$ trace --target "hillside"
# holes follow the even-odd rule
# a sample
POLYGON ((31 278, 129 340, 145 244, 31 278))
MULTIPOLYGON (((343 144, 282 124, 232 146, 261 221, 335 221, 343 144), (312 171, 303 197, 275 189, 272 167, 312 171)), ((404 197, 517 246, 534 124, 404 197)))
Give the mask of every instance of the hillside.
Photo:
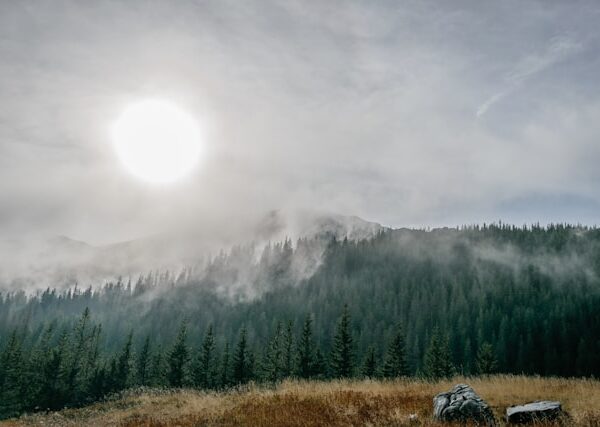
POLYGON ((382 356, 398 321, 403 324, 412 371, 419 371, 425 349, 435 326, 448 335, 454 360, 467 373, 481 342, 489 342, 496 349, 502 372, 565 375, 600 374, 598 359, 600 329, 600 230, 564 226, 528 229, 492 226, 479 229, 399 230, 389 231, 370 239, 348 242, 318 238, 275 243, 264 248, 244 246, 222 253, 194 270, 172 271, 153 271, 129 282, 111 282, 102 288, 44 292, 30 298, 17 292, 0 296, 0 337, 8 337, 14 328, 27 325, 40 336, 39 326, 58 319, 60 328, 71 328, 86 307, 90 309, 93 321, 102 324, 106 350, 113 352, 121 348, 128 333, 133 330, 136 347, 148 334, 156 345, 169 346, 183 319, 188 319, 190 344, 199 345, 208 326, 212 324, 216 333, 218 347, 236 342, 241 326, 246 326, 251 347, 258 354, 272 335, 278 322, 292 321, 294 334, 298 334, 306 315, 312 315, 318 346, 327 354, 336 322, 347 303, 352 319, 351 327, 356 343, 357 361, 361 360, 369 345, 374 345, 377 355, 382 356))
POLYGON ((360 240, 372 237, 388 228, 356 217, 306 210, 274 210, 262 215, 229 222, 225 219, 215 219, 181 224, 166 231, 152 235, 115 243, 94 245, 64 236, 48 238, 32 238, 28 236, 7 240, 0 239, 0 292, 10 290, 22 290, 33 291, 52 287, 63 289, 79 284, 99 286, 106 281, 115 280, 119 277, 136 277, 154 270, 170 270, 175 271, 203 264, 207 258, 236 246, 253 245, 261 247, 270 242, 282 241, 286 239, 311 238, 328 236, 340 239, 360 240))
POLYGON ((445 391, 458 382, 468 382, 492 407, 496 416, 500 420, 507 406, 542 399, 560 400, 571 418, 567 425, 580 426, 597 426, 600 422, 600 383, 596 380, 584 380, 510 376, 497 376, 486 378, 461 378, 435 383, 412 381, 392 381, 388 382, 364 381, 305 382, 287 381, 274 389, 249 387, 239 391, 224 393, 206 393, 190 390, 176 391, 142 390, 125 392, 122 396, 84 408, 27 416, 0 424, 9 427, 41 425, 64 426, 92 425, 97 426, 236 426, 310 426, 395 425, 437 425, 432 420, 432 397, 439 392, 445 391), (416 420, 408 418, 414 413, 416 420))
POLYGON ((180 271, 154 271, 133 281, 111 282, 100 288, 49 290, 33 295, 17 292, 0 295, 0 419, 42 408, 56 409, 88 405, 112 393, 135 387, 190 387, 200 390, 221 390, 249 383, 266 384, 293 378, 317 380, 408 377, 437 379, 460 375, 500 373, 568 377, 598 377, 600 373, 600 229, 568 226, 524 227, 494 226, 431 230, 387 230, 365 240, 340 240, 328 235, 269 244, 262 248, 243 246, 221 253, 199 268, 180 271))

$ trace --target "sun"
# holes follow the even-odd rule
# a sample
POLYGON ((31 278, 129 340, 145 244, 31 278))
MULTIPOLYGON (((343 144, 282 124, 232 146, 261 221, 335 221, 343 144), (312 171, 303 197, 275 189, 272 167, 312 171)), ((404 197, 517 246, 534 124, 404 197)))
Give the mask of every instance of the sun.
POLYGON ((172 103, 167 101, 153 99, 140 101, 129 106, 124 110, 114 125, 113 129, 113 138, 116 151, 118 156, 129 172, 142 180, 153 183, 169 183, 177 180, 187 174, 198 162, 202 147, 202 133, 196 120, 189 114, 172 103))

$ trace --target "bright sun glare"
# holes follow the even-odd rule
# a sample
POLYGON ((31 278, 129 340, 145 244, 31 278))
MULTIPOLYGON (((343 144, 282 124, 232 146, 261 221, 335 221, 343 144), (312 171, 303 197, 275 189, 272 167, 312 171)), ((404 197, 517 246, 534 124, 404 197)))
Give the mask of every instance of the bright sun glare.
POLYGON ((198 125, 193 117, 170 102, 159 100, 146 100, 131 105, 124 111, 115 124, 113 130, 113 137, 117 153, 121 161, 132 174, 146 181, 156 183, 165 183, 172 182, 180 178, 192 169, 198 161, 201 150, 201 133, 198 125))

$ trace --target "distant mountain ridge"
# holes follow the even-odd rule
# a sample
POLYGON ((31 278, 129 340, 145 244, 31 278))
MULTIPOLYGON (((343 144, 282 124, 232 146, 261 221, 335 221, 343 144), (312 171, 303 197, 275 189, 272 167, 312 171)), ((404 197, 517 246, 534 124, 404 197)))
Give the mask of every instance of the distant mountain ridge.
POLYGON ((194 227, 132 240, 97 246, 65 236, 58 236, 43 240, 14 240, 0 242, 0 289, 38 288, 71 286, 78 282, 82 285, 94 284, 120 276, 126 277, 161 269, 177 269, 194 264, 209 256, 237 245, 255 244, 259 246, 268 243, 303 237, 333 237, 340 239, 360 240, 371 237, 388 228, 377 223, 364 220, 356 216, 348 216, 310 211, 296 211, 274 210, 257 219, 250 221, 250 225, 241 230, 236 229, 217 232, 200 224, 194 227))

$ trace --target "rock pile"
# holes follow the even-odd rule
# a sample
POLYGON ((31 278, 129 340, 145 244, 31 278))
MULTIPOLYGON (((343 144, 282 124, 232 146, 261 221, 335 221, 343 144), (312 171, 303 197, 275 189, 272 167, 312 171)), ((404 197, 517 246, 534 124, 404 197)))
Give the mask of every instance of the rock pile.
POLYGON ((436 395, 433 400, 434 412, 434 419, 445 422, 472 422, 479 425, 492 426, 496 426, 496 420, 488 404, 476 394, 474 390, 467 384, 457 384, 451 391, 436 395))

